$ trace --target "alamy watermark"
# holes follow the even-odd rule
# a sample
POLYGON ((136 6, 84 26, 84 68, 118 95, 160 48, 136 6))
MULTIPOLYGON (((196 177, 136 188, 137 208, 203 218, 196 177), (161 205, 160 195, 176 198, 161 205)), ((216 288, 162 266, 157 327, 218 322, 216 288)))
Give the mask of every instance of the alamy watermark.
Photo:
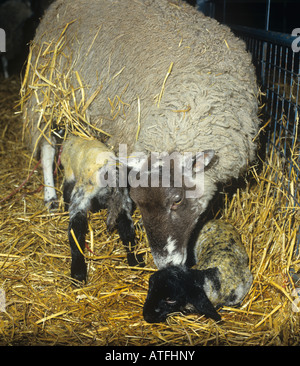
POLYGON ((6 52, 6 34, 4 30, 5 29, 0 28, 0 53, 2 53, 6 52))
POLYGON ((296 37, 293 41, 291 46, 293 51, 294 52, 296 53, 300 51, 300 28, 296 28, 294 29, 293 30, 291 36, 296 37))
POLYGON ((134 152, 128 155, 126 144, 120 144, 118 158, 111 152, 100 152, 96 158, 97 164, 104 167, 99 170, 98 179, 99 186, 104 187, 108 186, 111 187, 127 187, 128 183, 131 188, 142 187, 184 187, 186 198, 198 198, 204 194, 204 169, 215 153, 211 150, 196 153, 186 152, 182 153, 176 152, 171 153, 163 152, 151 152, 150 155, 142 152, 134 152))
POLYGON ((1 288, 0 289, 0 312, 5 312, 6 310, 6 299, 5 290, 1 288))

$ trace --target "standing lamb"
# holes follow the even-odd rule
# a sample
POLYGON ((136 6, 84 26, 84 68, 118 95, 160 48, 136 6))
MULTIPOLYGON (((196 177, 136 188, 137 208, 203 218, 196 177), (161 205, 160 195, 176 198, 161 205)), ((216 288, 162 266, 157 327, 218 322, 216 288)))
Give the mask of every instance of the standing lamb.
MULTIPOLYGON (((246 52, 244 43, 233 35, 230 29, 205 16, 186 3, 179 0, 93 0, 87 1, 57 0, 50 6, 37 30, 33 44, 40 46, 33 48, 31 65, 38 59, 37 71, 45 70, 45 65, 51 65, 49 48, 52 41, 62 47, 65 58, 53 68, 49 68, 49 77, 45 74, 29 97, 24 110, 24 129, 27 140, 35 154, 41 153, 45 182, 45 201, 56 200, 52 171, 55 147, 55 139, 43 118, 45 110, 53 104, 53 100, 45 101, 44 96, 59 94, 59 85, 47 83, 50 77, 60 80, 67 73, 71 87, 69 95, 81 96, 83 85, 86 100, 92 100, 87 109, 88 121, 86 128, 96 138, 103 140, 102 130, 111 136, 104 141, 118 155, 120 144, 126 144, 127 154, 133 158, 126 162, 131 174, 137 180, 154 168, 158 171, 158 187, 144 187, 138 184, 130 188, 130 196, 140 209, 155 263, 160 268, 170 265, 184 265, 187 257, 187 244, 192 231, 215 193, 217 184, 238 177, 255 157, 255 145, 253 139, 258 130, 256 78, 250 55, 246 52), (172 178, 169 186, 163 186, 162 163, 151 164, 151 152, 167 154, 175 153, 179 154, 190 153, 191 159, 182 158, 171 161, 171 175, 179 172, 184 181, 179 188, 172 178), (199 172, 204 180, 204 188, 198 191, 196 197, 188 198, 186 194, 193 184, 197 186, 196 176, 199 172), (186 178, 182 172, 188 165, 192 173, 186 178), (144 157, 135 160, 136 152, 144 153, 144 157), (48 46, 44 53, 39 51, 44 43, 48 46), (53 94, 46 92, 49 87, 54 90, 53 94)), ((36 80, 40 73, 33 72, 36 80)))
POLYGON ((239 234, 233 226, 220 220, 212 220, 205 224, 199 235, 194 249, 196 265, 191 269, 180 266, 171 266, 158 271, 151 276, 149 282, 149 290, 143 311, 145 320, 151 323, 165 321, 168 314, 180 311, 191 311, 205 315, 215 320, 222 319, 215 308, 224 305, 231 306, 239 304, 248 292, 252 284, 253 278, 249 268, 249 259, 239 234))
POLYGON ((71 271, 71 277, 81 282, 87 280, 87 268, 84 257, 81 252, 83 252, 85 247, 85 236, 88 228, 87 211, 89 210, 96 211, 104 208, 108 208, 107 225, 110 230, 117 226, 120 237, 126 248, 128 261, 130 265, 136 265, 139 257, 135 257, 133 252, 135 240, 135 232, 131 216, 132 212, 132 202, 129 197, 127 187, 118 187, 118 170, 110 171, 115 161, 113 152, 108 149, 106 145, 97 140, 87 140, 76 136, 72 136, 63 143, 61 159, 65 174, 64 193, 64 201, 69 211, 70 219, 68 233, 72 256, 71 271), (114 184, 109 185, 104 182, 106 174, 114 175, 114 184), (77 242, 81 250, 78 249, 77 242))

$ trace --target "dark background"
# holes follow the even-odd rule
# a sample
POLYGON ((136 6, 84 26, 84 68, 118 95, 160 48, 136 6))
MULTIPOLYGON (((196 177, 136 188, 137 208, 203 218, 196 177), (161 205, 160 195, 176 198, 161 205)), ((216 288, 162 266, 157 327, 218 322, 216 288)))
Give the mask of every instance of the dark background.
MULTIPOLYGON (((0 0, 0 27, 6 31, 6 38, 10 40, 10 44, 17 45, 11 52, 7 51, 4 55, 8 62, 8 74, 20 73, 26 59, 28 51, 28 44, 34 36, 36 28, 45 10, 53 0, 0 0), (18 26, 18 32, 15 27, 9 27, 7 24, 15 25, 16 14, 4 14, 3 5, 8 2, 17 4, 22 2, 31 8, 32 14, 29 18, 23 21, 18 26)), ((235 25, 242 25, 255 28, 265 29, 268 0, 189 0, 185 0, 190 4, 201 8, 205 14, 213 17, 220 22, 235 25)), ((269 30, 291 34, 293 28, 300 28, 300 0, 271 0, 270 13, 269 30)), ((0 53, 0 77, 3 77, 3 67, 0 53)), ((18 11, 18 5, 16 5, 14 12, 18 11)))
MULTIPOLYGON (((265 18, 266 14, 267 0, 225 0, 225 19, 226 23, 231 24, 242 25, 256 28, 265 29, 265 18)), ((269 30, 291 34, 292 29, 300 27, 300 0, 271 0, 269 30)), ((214 18, 221 22, 224 22, 224 0, 202 1, 214 8, 214 18)), ((197 0, 188 0, 186 1, 196 7, 197 0)))

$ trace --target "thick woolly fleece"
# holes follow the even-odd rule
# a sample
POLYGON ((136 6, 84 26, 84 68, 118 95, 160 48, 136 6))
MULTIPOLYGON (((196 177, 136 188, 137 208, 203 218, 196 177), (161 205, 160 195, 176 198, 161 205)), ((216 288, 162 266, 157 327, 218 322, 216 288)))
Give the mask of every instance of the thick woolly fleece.
MULTIPOLYGON (((106 142, 118 153, 119 143, 127 143, 129 153, 135 151, 198 152, 207 149, 215 149, 216 160, 207 174, 212 184, 225 181, 232 177, 238 177, 255 155, 255 144, 252 139, 258 131, 259 121, 257 115, 257 90, 255 74, 250 55, 246 52, 244 43, 233 35, 229 28, 202 14, 189 5, 181 1, 153 0, 136 1, 128 0, 91 0, 87 1, 59 0, 52 4, 38 27, 34 43, 41 44, 45 41, 57 40, 68 23, 64 53, 72 58, 70 77, 75 88, 78 83, 75 74, 77 70, 84 85, 87 100, 102 83, 103 89, 88 108, 89 121, 113 136, 106 142)), ((27 105, 26 121, 31 126, 25 132, 30 135, 30 146, 34 147, 39 134, 36 128, 37 123, 43 128, 36 103, 36 96, 32 96, 27 105)), ((60 73, 66 66, 61 61, 61 70, 50 71, 60 73)), ((38 90, 38 95, 42 101, 42 93, 38 90)), ((45 63, 50 62, 45 54, 45 63)))

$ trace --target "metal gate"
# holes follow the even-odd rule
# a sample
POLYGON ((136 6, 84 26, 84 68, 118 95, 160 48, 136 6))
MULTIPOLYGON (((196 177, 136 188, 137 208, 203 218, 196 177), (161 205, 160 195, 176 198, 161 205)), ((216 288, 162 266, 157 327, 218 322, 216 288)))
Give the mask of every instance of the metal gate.
MULTIPOLYGON (((265 30, 237 25, 229 25, 233 32, 245 41, 247 49, 252 55, 253 62, 256 67, 258 83, 263 95, 263 111, 264 117, 263 122, 265 133, 266 156, 274 152, 278 154, 283 162, 284 174, 278 174, 275 179, 280 180, 280 187, 284 187, 278 192, 282 208, 293 203, 293 207, 288 207, 299 214, 300 204, 299 200, 300 186, 300 144, 299 133, 300 91, 300 28, 295 30, 295 35, 269 31, 270 15, 272 0, 265 0, 265 30), (286 200, 287 195, 293 200, 286 200)), ((228 18, 226 12, 227 0, 197 0, 198 8, 209 16, 214 17, 218 5, 222 10, 223 23, 228 18)), ((300 248, 300 227, 298 231, 297 248, 297 254, 300 248)), ((299 222, 296 218, 295 224, 299 226, 299 222)))
POLYGON ((258 82, 264 94, 264 113, 269 123, 267 129, 267 140, 266 144, 267 154, 271 149, 275 149, 282 157, 288 178, 285 188, 287 193, 293 197, 294 201, 295 207, 300 207, 300 203, 297 198, 298 192, 300 188, 299 171, 300 161, 299 150, 300 144, 298 131, 299 123, 300 99, 300 67, 299 52, 293 52, 298 38, 281 33, 259 30, 238 26, 232 26, 232 30, 246 41, 247 48, 252 54, 253 62, 256 67, 257 72, 258 82), (291 174, 296 175, 297 179, 297 184, 291 185, 291 174), (291 151, 297 151, 298 148, 298 155, 297 159, 291 156, 291 151))

